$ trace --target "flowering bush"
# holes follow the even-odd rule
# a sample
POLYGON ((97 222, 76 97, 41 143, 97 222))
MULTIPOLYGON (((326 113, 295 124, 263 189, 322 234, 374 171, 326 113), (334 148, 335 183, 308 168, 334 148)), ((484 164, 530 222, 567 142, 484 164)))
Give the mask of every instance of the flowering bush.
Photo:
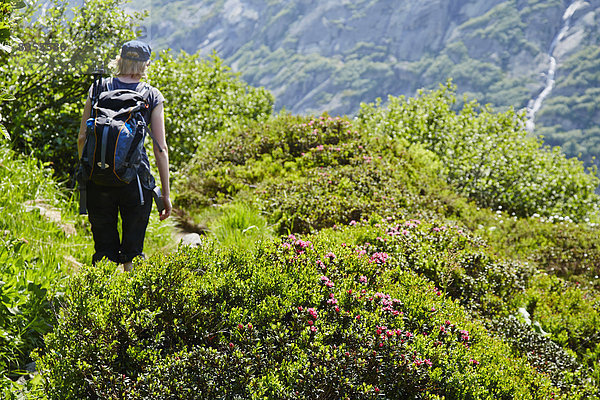
POLYGON ((177 205, 192 215, 199 215, 201 210, 210 205, 226 203, 234 199, 253 204, 255 208, 266 214, 270 222, 281 235, 290 232, 308 233, 340 223, 345 224, 373 214, 416 212, 420 209, 439 209, 438 197, 447 187, 438 177, 438 166, 435 156, 418 145, 408 146, 405 142, 364 138, 346 119, 324 115, 317 118, 282 115, 266 123, 258 124, 240 133, 225 135, 201 151, 184 174, 187 180, 178 187, 177 205))
POLYGON ((466 398, 579 398, 584 392, 582 386, 557 387, 493 334, 436 281, 442 275, 432 273, 433 281, 416 273, 426 267, 409 262, 403 255, 409 247, 415 252, 427 250, 440 256, 430 270, 452 269, 451 254, 445 254, 434 246, 466 250, 477 245, 476 239, 430 222, 389 220, 372 226, 361 221, 343 229, 327 230, 309 237, 286 236, 280 241, 260 244, 253 253, 221 249, 207 242, 199 249, 181 249, 178 253, 139 263, 132 274, 116 274, 113 267, 85 268, 71 280, 55 331, 47 337, 47 349, 37 359, 49 399, 102 398, 269 398, 273 399, 466 398))

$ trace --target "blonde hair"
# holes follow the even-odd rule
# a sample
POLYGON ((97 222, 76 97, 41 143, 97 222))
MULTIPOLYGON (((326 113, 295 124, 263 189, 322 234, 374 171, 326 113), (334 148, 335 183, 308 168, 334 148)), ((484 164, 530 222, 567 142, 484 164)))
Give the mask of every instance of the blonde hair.
MULTIPOLYGON (((131 60, 126 58, 122 58, 121 55, 117 55, 116 58, 111 61, 108 66, 112 70, 113 74, 117 76, 122 75, 133 75, 141 78, 145 76, 145 72, 148 65, 149 65, 149 61, 139 61, 131 60)), ((139 56, 134 52, 129 52, 126 56, 130 55, 135 57, 139 56)))

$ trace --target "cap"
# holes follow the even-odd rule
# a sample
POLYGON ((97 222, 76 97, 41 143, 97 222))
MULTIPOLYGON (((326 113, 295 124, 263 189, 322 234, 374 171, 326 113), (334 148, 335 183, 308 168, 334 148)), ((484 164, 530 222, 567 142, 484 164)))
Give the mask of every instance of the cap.
POLYGON ((151 54, 151 48, 148 44, 141 41, 135 40, 126 42, 121 49, 121 57, 129 60, 138 61, 149 61, 151 54), (137 54, 137 57, 129 55, 127 54, 132 52, 137 54))

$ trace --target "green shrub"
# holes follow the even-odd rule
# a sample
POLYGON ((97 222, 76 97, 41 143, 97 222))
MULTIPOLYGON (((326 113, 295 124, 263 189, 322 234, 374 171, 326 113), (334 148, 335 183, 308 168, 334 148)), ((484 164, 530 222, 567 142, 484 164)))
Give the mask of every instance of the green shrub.
POLYGON ((432 209, 437 210, 439 194, 448 188, 439 178, 439 164, 435 155, 418 145, 409 146, 403 141, 363 138, 347 119, 323 115, 319 117, 296 117, 283 114, 265 123, 252 125, 248 129, 226 135, 204 146, 184 173, 186 180, 179 182, 177 204, 191 215, 199 215, 202 209, 211 205, 238 201, 250 203, 265 215, 269 223, 274 225, 275 231, 284 234, 288 232, 312 232, 338 224, 345 224, 373 214, 400 213, 432 209))
POLYGON ((134 37, 133 21, 141 15, 130 15, 121 9, 122 0, 91 0, 83 2, 83 6, 73 8, 71 2, 64 0, 53 0, 45 8, 45 12, 39 13, 42 3, 31 3, 24 9, 22 17, 13 29, 13 35, 19 38, 21 44, 14 47, 10 54, 0 54, 0 74, 5 88, 16 100, 0 104, 0 113, 5 119, 5 125, 11 135, 14 148, 27 155, 32 154, 37 158, 46 162, 51 162, 58 176, 64 179, 72 173, 77 163, 77 153, 74 147, 83 109, 83 102, 91 83, 90 72, 98 65, 107 64, 109 59, 114 57, 121 43, 134 37))
POLYGON ((273 98, 271 94, 262 88, 251 87, 243 82, 215 55, 208 59, 202 60, 199 54, 191 55, 182 52, 175 56, 170 52, 166 51, 161 53, 148 72, 148 81, 160 89, 165 97, 165 125, 170 152, 170 161, 179 168, 189 161, 203 141, 215 135, 231 131, 234 127, 247 125, 250 121, 263 121, 272 114, 273 98))
POLYGON ((574 223, 563 218, 533 216, 528 218, 517 218, 499 210, 494 212, 486 209, 476 209, 467 205, 455 202, 452 208, 453 218, 457 219, 472 231, 484 238, 495 250, 504 257, 528 262, 549 273, 573 282, 581 282, 600 291, 600 247, 597 240, 600 235, 600 226, 596 223, 574 223))
POLYGON ((51 177, 51 171, 44 167, 34 158, 19 157, 4 145, 0 145, 0 242, 0 392, 6 398, 6 391, 21 374, 28 374, 25 367, 31 363, 30 352, 37 347, 43 347, 43 335, 50 331, 54 322, 54 316, 50 308, 50 303, 62 286, 68 272, 87 256, 91 256, 89 238, 79 224, 74 205, 69 203, 51 177))
POLYGON ((598 196, 594 193, 599 181, 594 170, 587 174, 581 162, 575 159, 567 159, 558 148, 545 148, 540 139, 526 137, 523 115, 516 115, 512 110, 502 113, 495 113, 488 107, 482 107, 474 101, 466 103, 459 112, 452 111, 455 100, 453 87, 449 85, 436 91, 427 92, 421 91, 416 98, 389 97, 389 103, 385 108, 379 103, 362 105, 358 118, 364 129, 372 135, 381 135, 423 144, 440 157, 448 180, 459 192, 476 201, 480 206, 493 209, 502 209, 523 218, 537 214, 544 216, 562 216, 580 222, 598 211, 598 196))
MULTIPOLYGON (((84 269, 72 278, 63 300, 56 330, 47 336, 47 349, 36 358, 49 399, 109 398, 326 398, 454 398, 458 399, 501 398, 562 398, 544 375, 537 373, 524 359, 512 357, 510 348, 492 336, 465 310, 426 279, 400 266, 393 260, 401 254, 386 254, 369 249, 363 254, 358 247, 342 241, 335 230, 302 239, 291 236, 281 242, 263 243, 253 252, 224 251, 207 242, 198 250, 187 250, 138 264, 132 274, 116 274, 111 265, 84 269)), ((572 387, 562 393, 577 398, 578 388, 572 387)), ((357 237, 372 228, 354 227, 357 237)))
POLYGON ((494 331, 501 333, 504 341, 512 345, 515 351, 527 358, 528 362, 538 371, 547 375, 556 386, 564 390, 572 386, 585 387, 586 395, 590 397, 598 395, 597 390, 590 386, 588 382, 589 371, 558 344, 554 342, 542 333, 537 331, 529 324, 520 321, 514 317, 494 321, 494 331))
POLYGON ((538 277, 533 284, 523 295, 518 297, 522 307, 528 311, 531 321, 535 321, 551 340, 574 354, 578 362, 588 368, 598 385, 600 374, 600 347, 598 339, 600 335, 600 295, 592 290, 583 287, 578 283, 569 283, 550 275, 543 275, 538 277))

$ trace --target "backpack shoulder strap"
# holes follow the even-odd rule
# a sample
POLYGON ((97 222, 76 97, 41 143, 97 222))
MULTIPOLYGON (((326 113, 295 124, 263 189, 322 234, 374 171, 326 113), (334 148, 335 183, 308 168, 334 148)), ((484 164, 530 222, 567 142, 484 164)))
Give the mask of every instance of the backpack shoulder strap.
POLYGON ((151 92, 151 88, 150 85, 144 82, 140 82, 136 88, 135 90, 141 95, 145 103, 148 103, 151 92))
POLYGON ((103 86, 105 86, 107 91, 112 91, 114 87, 114 78, 106 78, 103 86))
MULTIPOLYGON (((136 88, 136 91, 140 93, 147 107, 148 105, 149 107, 148 101, 149 103, 149 97, 151 93, 152 90, 150 85, 144 82, 140 82, 136 88)), ((150 129, 148 129, 148 133, 151 138, 161 153, 164 151, 154 137, 150 129)))

